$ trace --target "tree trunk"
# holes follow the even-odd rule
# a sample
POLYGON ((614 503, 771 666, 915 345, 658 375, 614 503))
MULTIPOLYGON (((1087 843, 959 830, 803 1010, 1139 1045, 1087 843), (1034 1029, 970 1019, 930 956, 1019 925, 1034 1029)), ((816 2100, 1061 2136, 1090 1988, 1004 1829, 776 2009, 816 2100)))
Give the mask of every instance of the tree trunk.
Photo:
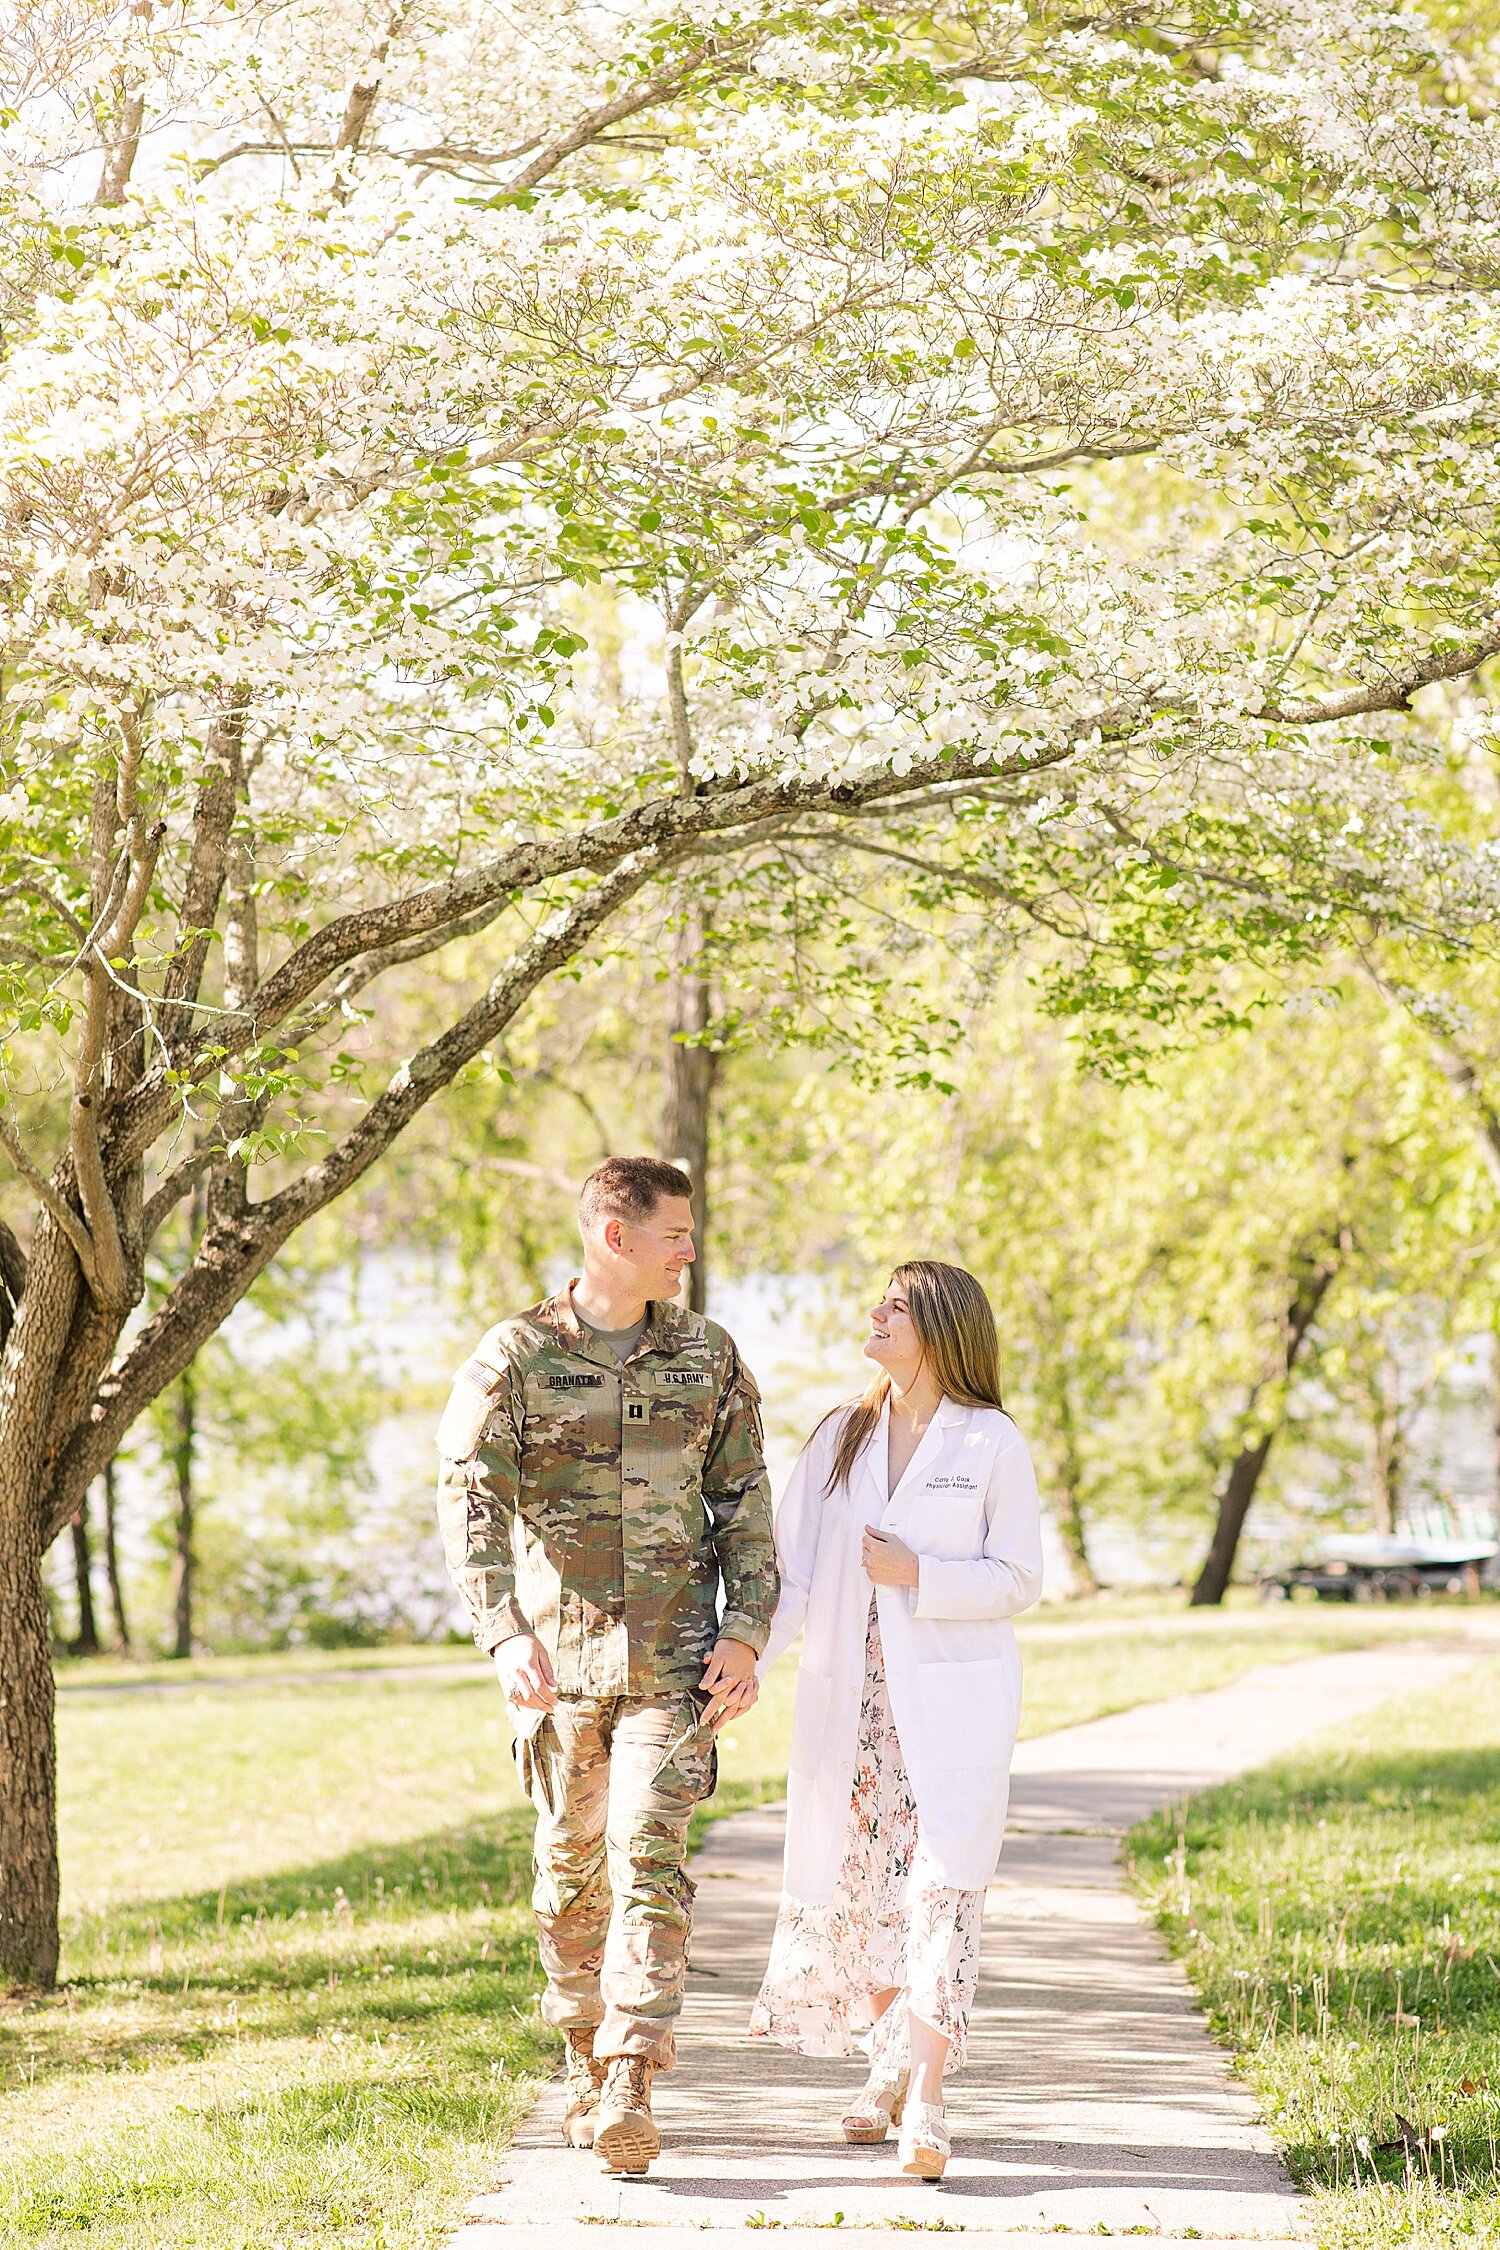
POLYGON ((1254 1444, 1242 1448, 1233 1461, 1222 1486, 1215 1529, 1203 1567, 1191 1593, 1190 1606, 1212 1606, 1222 1602, 1229 1585, 1241 1535, 1280 1422, 1264 1433, 1254 1444))
POLYGON ((55 1801, 54 1697, 48 1612, 35 1536, 18 1511, 0 1510, 0 1800, 0 1990, 51 1986, 58 1960, 58 1874, 55 1801))
POLYGON ((174 1657, 185 1659, 193 1654, 193 1611, 195 1568, 195 1491, 196 1387, 191 1367, 178 1379, 177 1428, 172 1454, 177 1490, 177 1509, 172 1587, 175 1628, 174 1657))
POLYGON ((1082 1497, 1084 1474, 1078 1447, 1072 1402, 1064 1388, 1055 1395, 1054 1408, 1059 1440, 1057 1523, 1073 1576, 1073 1593, 1096 1594, 1101 1590, 1088 1551, 1088 1531, 1082 1497))
POLYGON ((708 924, 702 910, 681 893, 677 902, 679 922, 673 936, 673 967, 668 985, 665 1081, 661 1136, 662 1153, 686 1172, 693 1186, 696 1258, 687 1275, 689 1308, 699 1312, 706 1308, 708 1283, 707 1238, 709 1215, 711 1104, 721 1058, 699 1042, 712 1017, 711 985, 701 966, 708 924))
POLYGON ((1101 1589, 1088 1552, 1086 1520, 1076 1487, 1065 1478, 1059 1481, 1057 1504, 1057 1523, 1072 1575, 1074 1594, 1097 1594, 1101 1589))
POLYGON ((1285 1418, 1285 1390, 1305 1338, 1336 1273, 1343 1247, 1341 1239, 1324 1245, 1314 1261, 1305 1264, 1284 1317, 1276 1361, 1254 1391, 1243 1425, 1247 1430, 1263 1417, 1264 1393, 1273 1386, 1277 1395, 1275 1416, 1256 1438, 1243 1442, 1221 1486, 1217 1518, 1208 1552, 1190 1597, 1190 1606, 1220 1605, 1229 1587, 1240 1538, 1275 1438, 1285 1418))
POLYGON ((73 1516, 70 1523, 78 1609, 78 1634, 72 1645, 72 1653, 78 1656, 94 1656, 100 1653, 92 1591, 92 1553, 86 1502, 73 1516))
POLYGON ((117 1476, 116 1463, 112 1460, 105 1469, 103 1478, 104 1496, 105 1560, 116 1647, 121 1654, 131 1654, 131 1644, 119 1569, 116 1538, 117 1476))
POLYGON ((77 1262, 51 1215, 38 1220, 24 1285, 0 1362, 0 1988, 51 1986, 58 1960, 57 1905, 56 1779, 51 1631, 41 1567, 43 1551, 63 1525, 45 1526, 43 1497, 50 1464, 47 1448, 58 1381, 78 1300, 77 1262))

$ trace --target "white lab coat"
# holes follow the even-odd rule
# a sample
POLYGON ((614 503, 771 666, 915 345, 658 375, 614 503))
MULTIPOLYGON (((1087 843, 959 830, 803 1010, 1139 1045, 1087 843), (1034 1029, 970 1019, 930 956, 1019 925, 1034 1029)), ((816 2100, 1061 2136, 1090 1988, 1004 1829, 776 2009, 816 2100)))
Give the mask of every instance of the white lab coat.
POLYGON ((1013 1422, 1002 1411, 943 1401, 893 1494, 887 1491, 888 1409, 856 1461, 847 1488, 824 1494, 840 1417, 833 1417, 809 1439, 775 1516, 782 1590, 761 1670, 804 1632, 791 1745, 784 1881, 788 1894, 810 1904, 831 1898, 843 1850, 853 1782, 871 1583, 863 1570, 860 1541, 868 1524, 894 1533, 919 1557, 919 1586, 877 1589, 879 1622, 892 1712, 917 1807, 919 1832, 941 1882, 970 1890, 986 1886, 998 1861, 1006 1819, 1010 1763, 1020 1711, 1021 1660, 1010 1618, 1037 1601, 1043 1566, 1037 1488, 1028 1449, 1013 1422))

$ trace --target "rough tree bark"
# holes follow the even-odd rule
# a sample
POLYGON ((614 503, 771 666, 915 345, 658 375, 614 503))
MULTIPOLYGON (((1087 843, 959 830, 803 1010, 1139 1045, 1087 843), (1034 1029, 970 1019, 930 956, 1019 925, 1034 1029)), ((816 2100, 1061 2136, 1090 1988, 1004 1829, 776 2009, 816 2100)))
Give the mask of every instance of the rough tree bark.
POLYGON ((6 1535, 6 1518, 0 1513, 0 1774, 0 1983, 48 1986, 55 1980, 59 1951, 58 1918, 59 1876, 55 1836, 55 1702, 47 1607, 35 1541, 6 1535))
POLYGON ((1264 1468, 1285 1417, 1286 1389, 1305 1340, 1342 1261, 1345 1245, 1341 1235, 1310 1247, 1302 1255, 1274 1354, 1261 1380, 1255 1385, 1241 1425, 1246 1434, 1221 1483, 1215 1527, 1206 1558, 1190 1597, 1190 1607, 1221 1604, 1230 1583, 1239 1543, 1264 1468))
POLYGON ((196 1445, 196 1380, 191 1367, 178 1378, 174 1436, 171 1453, 177 1496, 171 1588, 174 1620, 174 1658, 190 1659, 194 1646, 194 1605, 196 1570, 196 1491, 195 1487, 196 1445))

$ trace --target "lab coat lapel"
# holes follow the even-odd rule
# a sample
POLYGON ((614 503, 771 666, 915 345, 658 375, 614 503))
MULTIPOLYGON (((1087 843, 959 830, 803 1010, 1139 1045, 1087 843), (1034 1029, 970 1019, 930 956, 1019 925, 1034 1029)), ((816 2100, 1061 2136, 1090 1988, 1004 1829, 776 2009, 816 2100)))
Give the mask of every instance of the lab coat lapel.
MULTIPOLYGON (((893 1492, 887 1492, 884 1514, 888 1515, 904 1493, 913 1487, 916 1480, 931 1467, 952 1419, 952 1402, 945 1398, 940 1403, 893 1492)), ((879 1433, 883 1484, 888 1476, 888 1410, 887 1405, 879 1433)))
POLYGON ((876 1425, 858 1458, 858 1473, 863 1479, 862 1505, 866 1522, 871 1525, 879 1525, 888 1501, 888 1411, 888 1403, 883 1407, 876 1425))

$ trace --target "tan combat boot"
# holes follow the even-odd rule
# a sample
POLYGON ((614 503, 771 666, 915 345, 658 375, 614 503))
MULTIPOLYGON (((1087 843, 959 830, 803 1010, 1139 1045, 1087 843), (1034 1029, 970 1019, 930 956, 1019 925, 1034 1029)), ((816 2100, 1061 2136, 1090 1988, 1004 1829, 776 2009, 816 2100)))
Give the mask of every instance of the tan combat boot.
POLYGON ((608 2059, 593 2143, 608 2169, 628 2174, 644 2174, 660 2150, 660 2138, 652 2118, 650 2103, 651 2080, 655 2066, 647 2057, 619 2056, 608 2059))
POLYGON ((562 2126, 563 2139, 570 2147, 588 2148, 594 2144, 597 2111, 605 2074, 605 2063, 594 2056, 594 2027, 586 2026, 567 2030, 565 2059, 566 2106, 562 2126))

